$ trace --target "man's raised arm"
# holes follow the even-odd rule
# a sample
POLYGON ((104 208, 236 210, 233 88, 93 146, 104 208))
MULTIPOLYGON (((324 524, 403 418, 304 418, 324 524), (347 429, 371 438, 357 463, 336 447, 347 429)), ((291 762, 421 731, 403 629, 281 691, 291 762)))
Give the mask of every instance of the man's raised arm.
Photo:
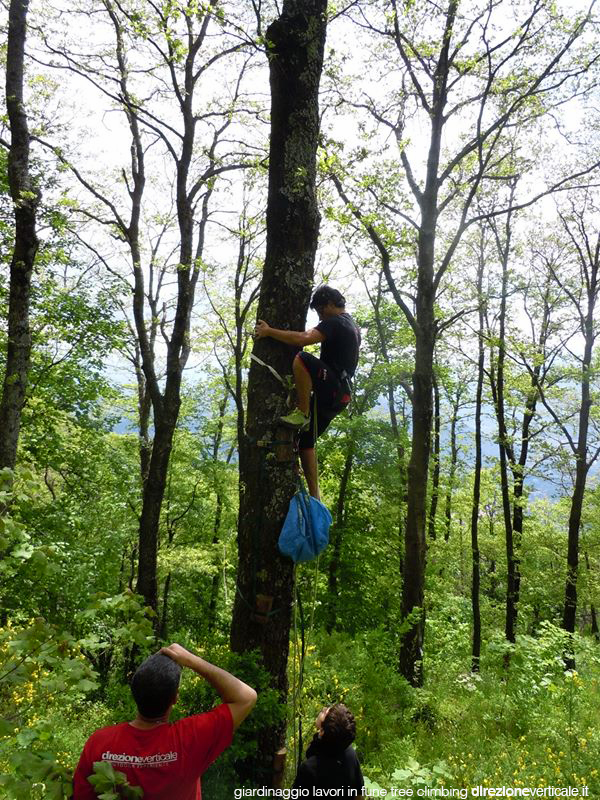
POLYGON ((302 347, 324 341, 325 337, 318 329, 312 328, 306 331, 294 331, 278 329, 271 327, 263 320, 258 320, 255 330, 255 338, 271 337, 285 344, 302 347))
POLYGON ((238 728, 251 711, 256 703, 257 695, 255 690, 231 674, 195 655, 178 644, 174 643, 167 647, 162 647, 161 652, 171 658, 183 667, 188 667, 203 678, 217 691, 224 703, 228 705, 232 714, 234 730, 238 728))

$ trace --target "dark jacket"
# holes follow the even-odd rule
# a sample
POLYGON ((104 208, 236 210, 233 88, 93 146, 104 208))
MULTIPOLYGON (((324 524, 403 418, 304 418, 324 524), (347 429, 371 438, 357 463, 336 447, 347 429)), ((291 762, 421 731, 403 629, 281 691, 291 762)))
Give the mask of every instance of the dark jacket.
POLYGON ((342 750, 325 747, 320 737, 316 734, 306 752, 306 759, 301 763, 293 785, 294 789, 344 789, 344 793, 335 797, 360 797, 362 793, 364 782, 358 759, 352 745, 342 750))

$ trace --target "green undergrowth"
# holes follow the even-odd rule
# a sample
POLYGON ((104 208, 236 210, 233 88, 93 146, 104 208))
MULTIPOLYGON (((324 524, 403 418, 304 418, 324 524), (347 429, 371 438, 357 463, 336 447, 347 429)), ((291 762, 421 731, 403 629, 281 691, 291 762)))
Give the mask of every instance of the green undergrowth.
MULTIPOLYGON (((456 622, 453 639, 440 635, 434 615, 428 620, 428 657, 424 665, 426 687, 416 690, 398 675, 390 631, 376 630, 355 635, 306 631, 304 660, 300 659, 301 644, 292 642, 289 661, 288 754, 284 786, 290 786, 299 754, 298 723, 302 723, 302 753, 314 734, 314 719, 322 706, 343 700, 354 712, 357 723, 356 746, 370 789, 464 789, 479 785, 491 787, 588 787, 591 797, 599 793, 600 735, 596 720, 600 699, 600 647, 591 639, 577 636, 571 641, 558 627, 542 622, 535 636, 521 635, 509 650, 500 635, 485 642, 479 673, 469 671, 469 629, 456 622), (564 653, 574 652, 576 669, 564 671, 564 653)), ((0 799, 68 797, 69 779, 85 740, 94 729, 130 718, 135 711, 120 667, 103 686, 81 673, 80 642, 61 642, 43 658, 23 665, 23 680, 3 684, 3 699, 9 722, 0 730, 0 799)), ((234 767, 241 762, 253 764, 258 731, 285 711, 267 686, 267 677, 255 656, 233 656, 224 642, 204 648, 203 656, 235 673, 260 690, 258 707, 236 735, 233 746, 211 769, 202 783, 205 800, 227 800, 237 785, 234 767)), ((174 718, 210 708, 217 698, 205 683, 186 670, 174 718)), ((16 632, 4 630, 6 654, 16 650, 16 632)), ((198 651, 199 644, 180 635, 182 643, 198 651)), ((261 785, 260 775, 252 782, 261 785)))
MULTIPOLYGON (((301 708, 289 730, 291 743, 297 738, 298 718, 303 719, 304 749, 314 732, 314 718, 322 705, 344 701, 355 714, 357 723, 356 747, 369 788, 414 788, 465 789, 479 785, 490 787, 569 787, 588 788, 590 797, 600 793, 600 731, 596 722, 600 698, 600 649, 594 641, 577 636, 569 640, 561 629, 543 622, 536 636, 519 636, 514 647, 508 648, 500 637, 486 643, 478 674, 470 671, 467 631, 455 630, 454 648, 430 646, 431 655, 425 664, 426 684, 421 690, 410 687, 396 674, 394 654, 385 649, 386 636, 376 630, 361 637, 315 635, 305 658, 301 708), (577 669, 564 671, 563 655, 573 647, 577 669)), ((294 758, 290 758, 288 780, 292 780, 294 758)), ((431 636, 436 626, 433 620, 427 632, 431 636)))

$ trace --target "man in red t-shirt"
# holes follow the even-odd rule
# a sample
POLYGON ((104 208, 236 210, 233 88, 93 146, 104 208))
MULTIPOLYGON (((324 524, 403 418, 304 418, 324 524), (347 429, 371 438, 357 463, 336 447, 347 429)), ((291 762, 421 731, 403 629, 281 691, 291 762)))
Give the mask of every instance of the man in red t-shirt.
POLYGON ((208 767, 231 743, 233 733, 254 707, 257 696, 255 690, 224 670, 212 665, 175 643, 144 660, 132 678, 131 688, 138 714, 134 720, 97 730, 86 742, 74 775, 74 800, 96 800, 97 795, 87 778, 92 775, 94 762, 109 762, 114 769, 124 773, 130 785, 142 787, 144 800, 201 800, 200 777, 208 767), (170 713, 177 699, 181 667, 187 667, 206 680, 221 696, 223 703, 209 712, 169 723, 170 713))

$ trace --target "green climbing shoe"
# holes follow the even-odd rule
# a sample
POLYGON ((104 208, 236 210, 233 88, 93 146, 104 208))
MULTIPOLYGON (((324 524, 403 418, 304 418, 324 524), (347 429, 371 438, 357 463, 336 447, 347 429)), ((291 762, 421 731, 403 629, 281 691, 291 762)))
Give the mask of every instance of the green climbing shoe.
POLYGON ((287 426, 303 430, 308 427, 310 420, 309 416, 304 414, 298 407, 288 415, 280 417, 280 421, 287 426))

